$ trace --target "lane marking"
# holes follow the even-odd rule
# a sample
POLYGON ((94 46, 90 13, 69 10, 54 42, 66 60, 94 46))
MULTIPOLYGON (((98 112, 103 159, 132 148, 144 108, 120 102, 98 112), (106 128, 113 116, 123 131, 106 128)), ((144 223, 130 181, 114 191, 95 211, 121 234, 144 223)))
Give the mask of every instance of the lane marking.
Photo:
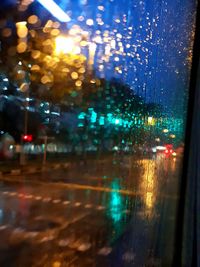
POLYGON ((92 204, 86 204, 84 207, 88 209, 91 208, 92 208, 92 204))
POLYGON ((38 236, 39 234, 39 232, 27 232, 25 235, 26 238, 34 238, 38 236))
POLYGON ((89 243, 84 243, 80 245, 77 249, 79 251, 84 252, 90 249, 91 247, 91 243, 87 242, 89 243))
POLYGON ((133 262, 135 258, 135 254, 133 252, 127 251, 127 252, 123 254, 122 259, 127 262, 133 262))
POLYGON ((69 201, 64 201, 62 203, 65 205, 67 205, 71 202, 69 201))
POLYGON ((77 202, 73 205, 76 207, 82 206, 81 205, 81 203, 79 202, 77 202))
POLYGON ((31 195, 25 195, 24 198, 27 199, 32 199, 33 196, 31 195))
MULTIPOLYGON (((38 201, 40 200, 45 203, 50 202, 52 200, 52 203, 56 204, 61 203, 64 205, 66 205, 70 204, 70 201, 66 200, 67 201, 62 201, 61 199, 57 199, 51 200, 53 199, 49 197, 46 197, 42 198, 42 196, 25 195, 20 193, 19 195, 18 193, 18 197, 24 197, 25 199, 29 199, 33 198, 38 201)), ((105 206, 99 205, 86 204, 79 202, 77 202, 72 205, 75 207, 81 207, 79 206, 83 205, 85 209, 89 209, 93 207, 97 210, 105 210, 106 208, 105 206)), ((10 193, 6 191, 5 190, 4 194, 8 194, 17 195, 17 193, 13 192, 10 193)), ((128 214, 132 211, 128 210, 124 210, 123 213, 128 214)))
POLYGON ((90 214, 89 212, 86 212, 78 216, 71 220, 73 221, 69 222, 70 225, 77 222, 81 220, 90 214))
POLYGON ((49 197, 45 197, 47 198, 43 198, 42 201, 46 203, 51 201, 51 198, 49 197))
POLYGON ((16 196, 18 194, 16 192, 12 192, 11 191, 10 196, 16 196))
POLYGON ((8 228, 8 225, 1 225, 0 228, 0 230, 4 230, 8 228))
POLYGON ((98 210, 104 210, 105 208, 106 207, 100 205, 95 208, 98 210))
POLYGON ((61 201, 61 199, 56 199, 52 201, 54 204, 60 203, 61 201))
POLYGON ((43 198, 40 196, 35 196, 35 198, 34 196, 35 200, 41 200, 43 198))
POLYGON ((69 239, 63 239, 59 241, 58 244, 60 247, 64 247, 68 246, 69 242, 69 239))
POLYGON ((112 250, 112 248, 110 247, 104 247, 102 248, 98 251, 98 253, 99 255, 106 256, 110 254, 112 250))
POLYGON ((55 239, 55 236, 51 235, 47 236, 46 236, 39 240, 39 244, 40 243, 51 241, 55 239))
POLYGON ((28 195, 27 194, 26 199, 32 199, 33 197, 33 195, 28 195))
MULTIPOLYGON (((83 190, 87 190, 104 192, 113 193, 119 193, 123 195, 134 196, 143 196, 144 194, 145 193, 139 192, 134 192, 130 190, 120 189, 120 190, 103 187, 94 186, 84 185, 69 183, 63 183, 59 182, 55 183, 50 182, 49 181, 48 186, 50 186, 54 188, 61 188, 83 190)), ((22 178, 21 180, 13 178, 11 179, 7 177, 1 177, 1 181, 2 180, 9 182, 13 182, 22 183, 24 182, 22 178)), ((46 183, 37 181, 30 180, 26 180, 31 184, 45 186, 47 185, 46 183)), ((24 177, 23 175, 22 177, 24 177)))
POLYGON ((26 231, 22 228, 18 227, 19 228, 15 228, 13 231, 13 234, 20 234, 25 232, 26 231))

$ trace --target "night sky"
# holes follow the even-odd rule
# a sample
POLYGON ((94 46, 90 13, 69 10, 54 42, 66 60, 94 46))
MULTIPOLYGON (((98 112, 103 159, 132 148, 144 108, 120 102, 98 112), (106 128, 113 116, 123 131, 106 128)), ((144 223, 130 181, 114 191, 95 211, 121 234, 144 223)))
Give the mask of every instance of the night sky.
MULTIPOLYGON (((79 25, 82 31, 89 31, 88 40, 96 45, 94 60, 94 68, 99 76, 109 79, 113 77, 119 78, 129 85, 135 92, 145 98, 146 102, 154 102, 162 104, 168 113, 176 113, 176 116, 183 114, 183 107, 187 96, 191 58, 192 42, 194 30, 195 12, 195 0, 133 0, 100 0, 96 1, 92 0, 57 0, 56 3, 70 16, 71 21, 62 25, 63 30, 70 30, 75 25, 79 25)), ((43 24, 49 19, 57 20, 36 1, 33 1, 27 9, 26 14, 37 14, 43 24)), ((4 3, 14 3, 14 0, 4 1, 4 3)))

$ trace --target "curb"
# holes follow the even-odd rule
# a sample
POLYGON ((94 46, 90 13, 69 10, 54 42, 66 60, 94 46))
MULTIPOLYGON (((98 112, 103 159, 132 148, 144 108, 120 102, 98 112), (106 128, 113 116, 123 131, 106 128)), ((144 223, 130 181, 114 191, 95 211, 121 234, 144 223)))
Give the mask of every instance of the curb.
POLYGON ((57 164, 53 164, 50 166, 44 166, 46 165, 39 167, 31 167, 28 169, 22 170, 24 169, 12 169, 8 171, 2 172, 0 170, 0 178, 6 175, 14 176, 18 176, 23 174, 33 174, 42 172, 55 170, 62 169, 66 169, 72 165, 69 163, 55 163, 57 164))
POLYGON ((21 173, 21 169, 14 169, 10 171, 10 175, 20 175, 21 173))

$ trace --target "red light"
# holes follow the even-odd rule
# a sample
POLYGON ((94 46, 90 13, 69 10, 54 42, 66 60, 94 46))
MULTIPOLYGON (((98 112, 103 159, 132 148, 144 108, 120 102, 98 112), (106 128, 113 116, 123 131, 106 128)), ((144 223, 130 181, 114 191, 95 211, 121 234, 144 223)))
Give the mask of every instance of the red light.
POLYGON ((171 150, 169 149, 173 149, 173 145, 171 144, 167 144, 165 145, 166 149, 171 150))
POLYGON ((169 152, 168 148, 167 150, 166 148, 165 153, 168 154, 169 152))
POLYGON ((173 151, 174 150, 170 149, 170 153, 173 153, 173 151))
POLYGON ((31 135, 23 135, 23 141, 28 142, 32 142, 33 138, 33 136, 31 135))

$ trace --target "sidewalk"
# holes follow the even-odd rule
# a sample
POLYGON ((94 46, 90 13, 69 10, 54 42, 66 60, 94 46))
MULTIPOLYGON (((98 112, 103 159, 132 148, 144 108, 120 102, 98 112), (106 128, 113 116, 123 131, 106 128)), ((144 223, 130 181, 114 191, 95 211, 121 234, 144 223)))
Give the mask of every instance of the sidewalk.
MULTIPOLYGON (((42 172, 54 170, 74 168, 75 166, 75 169, 79 166, 90 164, 96 160, 95 158, 90 156, 87 160, 82 159, 84 158, 79 157, 65 158, 67 157, 60 158, 54 159, 56 158, 51 158, 46 161, 46 164, 43 164, 41 160, 28 160, 25 165, 20 165, 19 160, 5 161, 6 162, 0 161, 0 177, 4 175, 12 175, 31 174, 40 173, 42 172)), ((98 159, 98 164, 102 164, 106 162, 108 160, 106 159, 98 159)))

